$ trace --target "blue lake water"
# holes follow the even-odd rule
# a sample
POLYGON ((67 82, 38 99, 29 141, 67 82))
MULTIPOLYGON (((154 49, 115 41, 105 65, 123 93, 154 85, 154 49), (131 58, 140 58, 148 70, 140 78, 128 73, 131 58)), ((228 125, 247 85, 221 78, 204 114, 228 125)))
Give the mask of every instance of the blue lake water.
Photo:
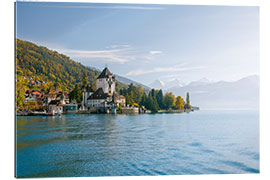
POLYGON ((116 115, 100 114, 93 115, 73 114, 56 117, 17 117, 17 138, 16 177, 55 177, 78 176, 126 176, 159 175, 204 174, 212 174, 259 173, 259 112, 252 111, 197 111, 191 113, 173 114, 116 115))

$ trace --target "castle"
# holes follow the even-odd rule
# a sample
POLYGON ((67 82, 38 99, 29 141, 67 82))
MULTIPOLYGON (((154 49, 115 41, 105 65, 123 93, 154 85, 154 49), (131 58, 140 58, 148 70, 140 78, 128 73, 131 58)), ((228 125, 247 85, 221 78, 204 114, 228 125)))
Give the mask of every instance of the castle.
POLYGON ((112 112, 112 113, 116 111, 116 108, 120 106, 120 103, 123 108, 126 104, 125 99, 125 97, 121 95, 118 95, 115 89, 116 80, 115 76, 111 73, 107 67, 101 72, 101 73, 98 77, 96 83, 96 90, 97 88, 96 92, 93 87, 89 84, 84 88, 83 92, 82 109, 84 110, 88 110, 94 112, 106 112, 104 113, 112 112))

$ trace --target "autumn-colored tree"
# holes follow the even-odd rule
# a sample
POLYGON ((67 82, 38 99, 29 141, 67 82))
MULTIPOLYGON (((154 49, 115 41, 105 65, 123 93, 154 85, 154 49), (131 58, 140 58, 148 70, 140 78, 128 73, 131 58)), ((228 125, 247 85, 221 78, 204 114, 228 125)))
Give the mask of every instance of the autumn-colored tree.
POLYGON ((140 106, 136 103, 133 103, 134 108, 135 107, 139 107, 140 106))
POLYGON ((26 101, 28 102, 24 103, 24 107, 29 110, 38 109, 39 106, 38 105, 37 101, 26 101))
POLYGON ((74 84, 81 83, 85 74, 87 74, 92 82, 92 84, 100 72, 96 70, 86 67, 81 64, 77 62, 72 60, 68 57, 55 51, 52 51, 46 48, 47 47, 38 46, 30 42, 24 41, 17 39, 16 44, 16 60, 17 72, 16 70, 17 75, 28 77, 35 77, 35 79, 43 80, 47 82, 59 82, 60 84, 59 88, 62 89, 65 87, 70 91, 74 88, 74 84))
POLYGON ((24 77, 20 76, 17 76, 16 87, 16 104, 18 108, 22 108, 23 106, 23 102, 24 104, 25 97, 24 95, 27 88, 27 81, 22 78, 24 77))
POLYGON ((49 88, 49 85, 44 83, 44 84, 41 85, 41 89, 45 90, 46 92, 49 88))
POLYGON ((178 109, 184 109, 185 101, 183 100, 181 96, 177 96, 175 103, 175 108, 178 109))

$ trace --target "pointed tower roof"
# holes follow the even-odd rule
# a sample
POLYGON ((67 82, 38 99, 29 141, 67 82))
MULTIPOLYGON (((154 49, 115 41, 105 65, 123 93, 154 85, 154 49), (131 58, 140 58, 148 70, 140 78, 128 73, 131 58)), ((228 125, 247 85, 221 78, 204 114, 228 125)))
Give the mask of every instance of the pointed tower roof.
POLYGON ((112 74, 107 67, 105 68, 104 69, 98 77, 97 79, 106 78, 108 78, 111 74, 112 76, 112 74))
POLYGON ((92 84, 88 84, 85 89, 87 93, 88 92, 95 92, 95 91, 91 85, 92 84))

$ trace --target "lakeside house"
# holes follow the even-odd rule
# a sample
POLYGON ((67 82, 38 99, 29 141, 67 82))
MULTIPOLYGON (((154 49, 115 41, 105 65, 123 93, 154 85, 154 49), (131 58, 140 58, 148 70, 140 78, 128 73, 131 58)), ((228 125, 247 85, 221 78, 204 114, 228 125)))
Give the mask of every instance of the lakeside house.
POLYGON ((96 83, 96 92, 92 86, 88 85, 84 88, 83 93, 82 107, 82 111, 87 111, 101 113, 116 113, 116 108, 120 106, 120 103, 123 108, 126 104, 126 100, 124 96, 120 95, 118 95, 115 89, 116 83, 116 77, 111 73, 107 67, 101 72, 101 73, 98 77, 96 83))
POLYGON ((56 91, 51 94, 50 90, 46 91, 41 89, 27 89, 24 95, 25 97, 24 103, 25 107, 19 112, 24 112, 24 114, 30 113, 37 112, 38 115, 42 110, 42 113, 46 112, 50 114, 53 113, 53 114, 72 113, 77 112, 78 108, 78 105, 73 103, 69 105, 69 96, 68 98, 69 93, 65 91, 56 91), (32 109, 28 107, 32 105, 32 109), (29 101, 30 105, 27 104, 29 101))
POLYGON ((45 94, 43 97, 43 105, 47 105, 53 100, 55 100, 57 95, 55 94, 45 94))
MULTIPOLYGON (((97 90, 89 84, 84 88, 83 93, 83 97, 80 109, 84 111, 94 112, 101 113, 116 113, 116 108, 120 106, 123 107, 126 105, 126 100, 124 96, 117 94, 115 89, 116 83, 116 79, 114 75, 110 72, 108 68, 105 68, 98 77, 96 84, 97 90)), ((71 113, 76 113, 78 110, 78 106, 76 102, 69 102, 69 96, 68 92, 62 92, 57 90, 51 93, 50 89, 47 91, 41 90, 31 89, 26 91, 25 96, 25 103, 31 100, 31 104, 34 104, 35 106, 33 110, 37 111, 38 110, 46 110, 46 111, 54 114, 71 113)), ((32 110, 25 108, 26 112, 32 110)))
POLYGON ((63 113, 77 113, 78 111, 78 105, 76 104, 66 104, 62 105, 63 109, 63 113))
POLYGON ((121 107, 125 107, 126 105, 126 100, 125 96, 121 95, 116 95, 116 100, 117 106, 120 106, 121 104, 121 107))
POLYGON ((50 101, 48 105, 48 112, 51 112, 53 114, 62 114, 63 112, 63 105, 65 105, 66 104, 65 99, 64 93, 62 93, 57 95, 56 94, 56 99, 50 101))
POLYGON ((61 100, 52 100, 48 105, 48 111, 52 113, 53 114, 62 114, 63 112, 63 108, 61 100))

